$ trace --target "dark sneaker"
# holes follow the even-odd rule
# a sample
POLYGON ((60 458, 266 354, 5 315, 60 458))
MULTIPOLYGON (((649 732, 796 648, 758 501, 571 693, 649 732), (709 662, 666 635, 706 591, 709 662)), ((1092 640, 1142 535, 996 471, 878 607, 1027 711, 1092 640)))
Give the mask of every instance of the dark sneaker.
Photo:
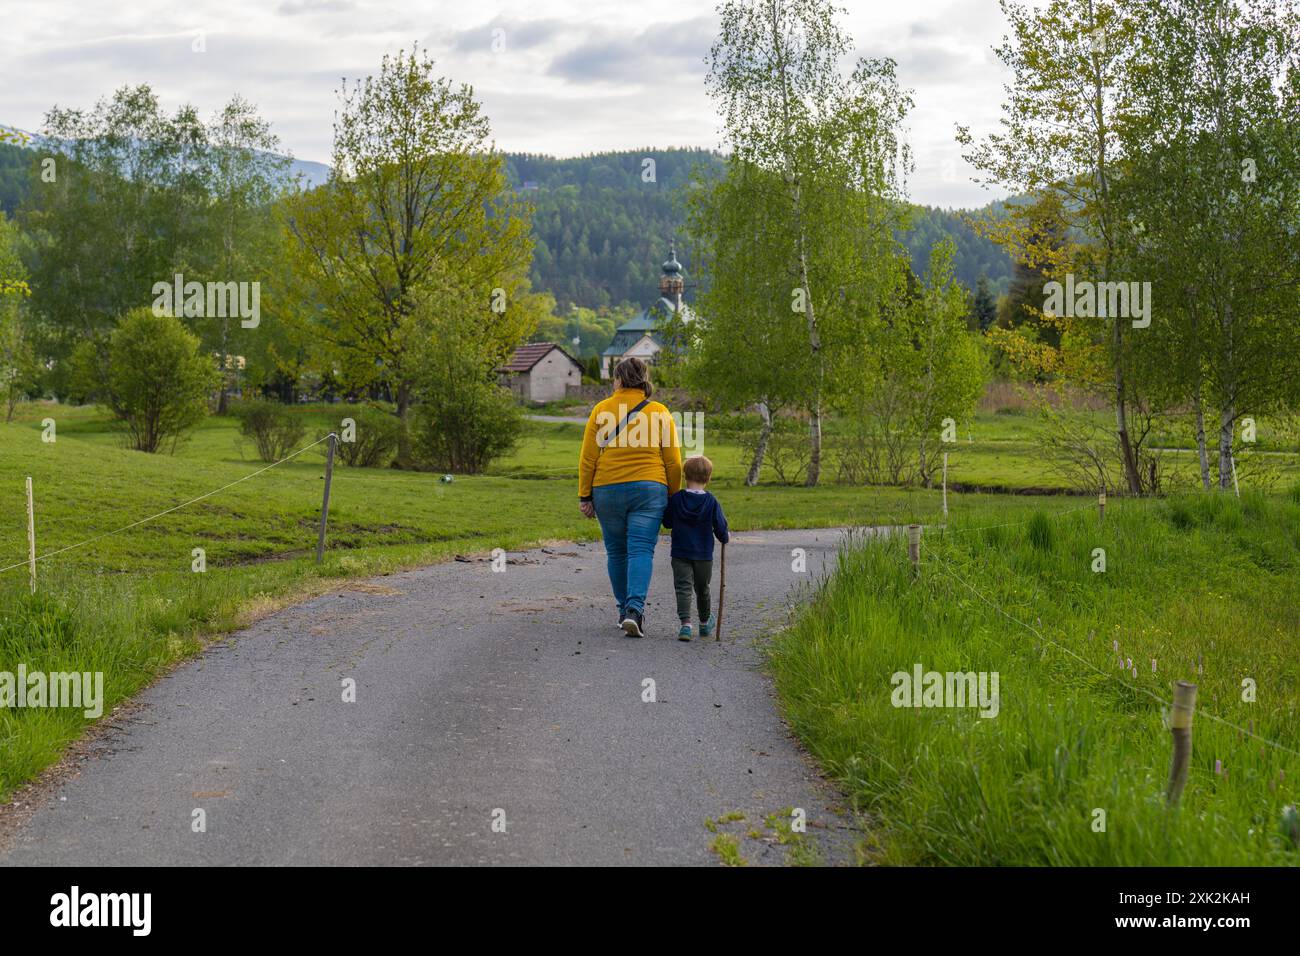
POLYGON ((625 613, 621 626, 625 633, 630 637, 634 637, 639 638, 644 637, 644 630, 643 613, 636 611, 629 611, 625 613))
POLYGON ((623 622, 625 615, 620 607, 616 619, 616 627, 621 630, 623 629, 623 622))
POLYGON ((707 637, 711 635, 715 624, 713 616, 711 614, 707 621, 701 621, 699 628, 700 637, 707 637))
POLYGON ((679 630, 678 639, 679 641, 688 642, 692 640, 692 628, 690 623, 683 623, 679 630))

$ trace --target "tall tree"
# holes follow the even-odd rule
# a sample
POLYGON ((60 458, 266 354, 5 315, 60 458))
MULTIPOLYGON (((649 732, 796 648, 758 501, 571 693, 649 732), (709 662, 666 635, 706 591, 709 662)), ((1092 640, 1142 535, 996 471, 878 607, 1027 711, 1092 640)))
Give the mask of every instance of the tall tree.
MULTIPOLYGON (((958 140, 967 148, 966 159, 995 183, 1040 198, 1063 199, 1070 226, 1085 238, 1087 256, 1076 256, 1070 266, 1085 265, 1091 277, 1104 283, 1116 279, 1118 231, 1127 227, 1118 216, 1111 185, 1124 158, 1120 151, 1122 129, 1129 118, 1128 94, 1123 82, 1135 55, 1137 22, 1131 12, 1132 0, 1052 0, 1034 10, 1011 0, 1001 0, 1001 5, 1013 34, 994 52, 1013 72, 1001 121, 1003 129, 977 144, 967 128, 958 127, 958 140)), ((1111 316, 1109 333, 1116 431, 1129 492, 1141 493, 1142 487, 1127 419, 1132 387, 1126 376, 1124 320, 1111 316)), ((1013 223, 1028 213, 1026 206, 1010 208, 1013 223)))
POLYGON ((983 332, 987 330, 997 318, 997 298, 993 292, 987 274, 981 273, 978 278, 971 302, 971 320, 970 324, 973 330, 983 332))
POLYGON ((16 225, 0 211, 0 400, 4 405, 6 422, 11 421, 18 401, 31 389, 35 387, 39 372, 28 326, 27 299, 31 293, 26 281, 26 273, 19 254, 19 233, 16 225))
MULTIPOLYGON (((41 350, 57 361, 67 357, 84 338, 104 343, 120 314, 153 301, 152 285, 186 269, 201 268, 206 259, 208 190, 205 130, 191 107, 182 107, 171 117, 164 114, 156 94, 149 86, 123 87, 88 111, 55 107, 46 114, 43 133, 57 143, 50 178, 35 172, 36 183, 23 209, 34 243, 29 265, 35 310, 47 335, 41 350)), ((64 366, 56 363, 55 378, 62 381, 64 366)))
POLYGON ((1294 329, 1300 324, 1300 253, 1296 240, 1300 210, 1300 70, 1296 44, 1300 23, 1293 0, 1144 0, 1139 8, 1146 40, 1132 83, 1138 120, 1129 127, 1131 163, 1117 190, 1126 216, 1136 226, 1127 234, 1127 253, 1153 284, 1162 320, 1141 357, 1154 366, 1173 399, 1191 403, 1202 483, 1211 486, 1207 416, 1217 410, 1217 483, 1221 490, 1232 486, 1234 433, 1241 417, 1265 414, 1294 399, 1300 365, 1294 329))
POLYGON ((863 319, 886 287, 898 214, 900 175, 908 163, 899 128, 911 105, 910 97, 898 88, 893 60, 858 59, 848 76, 840 66, 853 44, 835 21, 842 10, 825 0, 727 0, 719 6, 720 34, 710 51, 707 88, 719 107, 733 170, 751 166, 779 178, 778 206, 782 214, 769 217, 778 232, 765 240, 785 248, 780 274, 789 285, 781 299, 805 320, 801 339, 807 351, 804 406, 810 421, 810 456, 806 484, 818 484, 822 465, 822 421, 833 367, 841 360, 840 350, 861 347, 863 319))
POLYGON ((378 74, 344 87, 334 129, 333 166, 330 182, 289 204, 286 226, 294 238, 298 269, 309 297, 323 305, 316 330, 353 381, 380 380, 391 390, 402 425, 398 464, 410 463, 408 417, 418 373, 415 315, 422 310, 461 310, 471 302, 480 327, 492 327, 501 342, 520 342, 537 319, 525 305, 530 248, 527 208, 507 186, 502 157, 490 149, 488 121, 469 87, 435 75, 433 61, 418 49, 384 57, 378 74))
MULTIPOLYGON (((265 263, 275 254, 272 204, 289 186, 289 158, 277 153, 279 141, 251 103, 236 95, 213 119, 208 136, 212 200, 209 210, 216 245, 210 271, 218 281, 263 281, 266 277, 265 263)), ((226 411, 230 382, 228 373, 234 344, 242 327, 231 315, 206 317, 209 341, 214 345, 221 375, 217 413, 226 411)))
POLYGON ((698 267, 709 279, 696 298, 697 319, 688 325, 687 379, 695 390, 726 408, 756 406, 762 422, 744 483, 753 487, 759 481, 775 419, 783 410, 796 407, 805 399, 809 359, 803 316, 789 308, 789 245, 781 240, 777 221, 784 211, 785 184, 779 175, 750 164, 736 164, 721 181, 705 174, 686 195, 687 227, 695 247, 698 267))

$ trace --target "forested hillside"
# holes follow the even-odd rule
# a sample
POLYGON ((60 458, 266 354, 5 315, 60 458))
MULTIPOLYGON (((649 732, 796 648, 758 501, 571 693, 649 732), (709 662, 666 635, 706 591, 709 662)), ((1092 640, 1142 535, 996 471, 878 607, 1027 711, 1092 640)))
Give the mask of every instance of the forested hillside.
MULTIPOLYGON (((670 240, 678 235, 678 256, 687 271, 688 285, 695 280, 689 245, 682 236, 678 191, 689 181, 693 167, 721 170, 722 157, 705 149, 644 149, 563 159, 533 154, 507 153, 507 173, 513 185, 524 192, 535 208, 534 231, 536 242, 531 277, 534 290, 552 292, 563 314, 573 305, 594 309, 624 304, 645 307, 653 296, 670 240), (654 160, 652 181, 645 160, 654 160)), ((953 273, 971 290, 982 272, 987 274, 995 292, 1005 292, 1012 267, 1003 250, 978 235, 963 221, 962 213, 918 206, 914 210, 911 230, 900 237, 910 252, 915 270, 923 272, 931 246, 946 234, 957 244, 953 273)), ((0 210, 13 217, 30 187, 33 152, 20 146, 0 143, 0 210)))
MULTIPOLYGON (((702 149, 647 149, 563 159, 527 154, 508 154, 508 172, 516 188, 524 188, 535 207, 534 232, 537 241, 532 272, 533 287, 552 292, 563 309, 574 303, 592 309, 626 302, 644 305, 653 294, 669 238, 681 231, 677 190, 688 182, 693 167, 721 170, 722 156, 702 149), (654 159, 655 182, 643 181, 643 165, 647 159, 654 159)), ((910 231, 899 237, 909 250, 915 270, 923 272, 932 246, 947 234, 957 245, 953 271, 960 282, 973 290, 981 272, 987 274, 995 292, 1005 292, 1011 269, 1009 258, 997 245, 977 235, 964 220, 962 212, 916 206, 910 231)), ((678 255, 688 274, 688 286, 693 277, 689 246, 679 242, 678 255)))

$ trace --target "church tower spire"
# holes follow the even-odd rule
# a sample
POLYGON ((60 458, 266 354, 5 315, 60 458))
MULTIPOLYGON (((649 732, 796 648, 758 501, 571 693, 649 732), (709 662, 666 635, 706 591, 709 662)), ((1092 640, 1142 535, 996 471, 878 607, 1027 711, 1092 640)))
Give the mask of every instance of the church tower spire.
POLYGON ((670 252, 669 259, 663 263, 662 268, 663 273, 659 281, 659 290, 664 299, 671 303, 675 312, 681 310, 684 285, 684 276, 681 264, 676 257, 674 239, 670 243, 670 252))

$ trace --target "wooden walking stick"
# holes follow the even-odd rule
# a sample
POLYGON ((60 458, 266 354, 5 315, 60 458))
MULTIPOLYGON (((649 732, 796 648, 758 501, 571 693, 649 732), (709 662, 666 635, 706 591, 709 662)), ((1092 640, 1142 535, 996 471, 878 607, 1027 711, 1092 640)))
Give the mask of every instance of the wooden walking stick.
POLYGON ((717 626, 715 633, 715 642, 720 642, 723 618, 723 609, 725 597, 725 565, 726 543, 724 542, 721 546, 720 584, 719 591, 718 614, 717 626))

